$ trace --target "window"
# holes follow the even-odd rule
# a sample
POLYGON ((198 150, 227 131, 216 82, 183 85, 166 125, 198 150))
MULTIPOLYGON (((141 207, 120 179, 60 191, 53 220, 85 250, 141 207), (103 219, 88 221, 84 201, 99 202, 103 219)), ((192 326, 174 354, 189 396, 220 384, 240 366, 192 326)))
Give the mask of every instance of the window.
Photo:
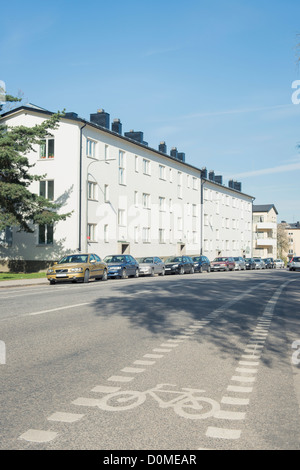
POLYGON ((177 182, 178 192, 178 198, 182 199, 182 173, 180 172, 178 172, 178 178, 177 182))
POLYGON ((45 225, 39 225, 38 232, 38 244, 41 245, 49 245, 53 244, 53 225, 47 225, 49 224, 45 225))
POLYGON ((150 208, 150 194, 144 193, 143 193, 142 198, 142 202, 143 208, 151 209, 150 208))
POLYGON ((97 199, 96 195, 97 185, 95 182, 88 182, 88 199, 91 200, 95 200, 97 199))
POLYGON ((143 159, 143 173, 147 175, 150 175, 151 174, 150 169, 151 171, 150 166, 150 161, 145 159, 143 159))
POLYGON ((163 180, 167 179, 166 178, 166 170, 165 166, 161 165, 159 165, 159 178, 163 180))
POLYGON ((196 177, 193 177, 193 189, 196 190, 198 189, 198 182, 196 177))
POLYGON ((197 217, 197 206, 198 205, 194 204, 192 206, 192 215, 193 217, 197 217))
POLYGON ((104 202, 109 202, 109 186, 110 185, 106 184, 104 186, 104 202))
POLYGON ((149 243, 150 241, 150 227, 143 227, 142 232, 142 239, 143 243, 149 243))
POLYGON ((39 195, 51 201, 55 200, 54 199, 54 180, 43 180, 45 181, 40 181, 39 195))
POLYGON ((5 229, 0 231, 0 246, 2 245, 11 246, 12 244, 12 227, 6 227, 5 229))
POLYGON ((47 159, 54 158, 54 139, 52 138, 42 139, 40 146, 40 158, 43 159, 47 159))
POLYGON ((123 209, 119 209, 118 212, 118 225, 125 226, 125 210, 123 209))
POLYGON ((95 241, 96 229, 96 224, 88 224, 87 229, 87 237, 88 241, 92 242, 95 241))
POLYGON ((107 160, 109 159, 109 147, 106 143, 105 145, 104 152, 104 159, 107 160))
POLYGON ((135 156, 135 172, 138 172, 139 170, 139 161, 138 156, 135 156))
POLYGON ((165 243, 165 230, 163 229, 159 229, 159 243, 165 243))
POLYGON ((136 226, 134 228, 134 242, 137 243, 138 243, 139 237, 139 228, 140 227, 136 226))
POLYGON ((165 211, 166 209, 165 198, 163 197, 159 197, 159 210, 161 211, 165 211))
POLYGON ((86 156, 94 158, 96 157, 96 142, 90 139, 87 139, 86 142, 86 156))
POLYGON ((138 191, 134 191, 134 204, 136 208, 138 205, 138 191))
POLYGON ((109 242, 108 229, 108 224, 105 224, 104 227, 104 242, 107 243, 109 242))
POLYGON ((171 167, 169 170, 169 179, 172 184, 173 181, 173 173, 171 167))
POLYGON ((124 185, 126 184, 126 175, 125 158, 125 152, 121 151, 119 151, 119 184, 124 185))

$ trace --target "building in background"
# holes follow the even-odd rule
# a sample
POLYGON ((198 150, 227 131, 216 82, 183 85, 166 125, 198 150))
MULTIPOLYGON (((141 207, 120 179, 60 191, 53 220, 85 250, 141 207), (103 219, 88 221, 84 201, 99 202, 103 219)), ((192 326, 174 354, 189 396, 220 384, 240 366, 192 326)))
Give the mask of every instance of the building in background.
POLYGON ((290 223, 282 222, 282 224, 284 224, 287 237, 288 241, 288 251, 283 254, 287 259, 288 263, 290 261, 292 257, 296 255, 299 256, 300 254, 300 223, 299 221, 295 223, 290 223))
POLYGON ((274 204, 268 204, 264 205, 253 205, 253 256, 264 258, 271 257, 275 259, 277 256, 277 217, 278 213, 274 204))
MULTIPOLYGON (((204 254, 211 259, 218 255, 229 256, 251 255, 252 245, 252 209, 253 197, 241 192, 241 183, 232 181, 226 187, 222 182, 222 177, 190 165, 185 160, 185 154, 172 147, 169 155, 165 141, 160 142, 158 149, 151 148, 144 140, 143 132, 131 130, 122 134, 122 122, 115 118, 110 127, 110 115, 103 110, 91 114, 89 121, 81 118, 75 113, 66 113, 56 130, 28 155, 29 162, 34 165, 34 174, 46 175, 43 181, 32 183, 31 190, 61 204, 63 213, 72 211, 71 217, 52 226, 36 226, 33 234, 18 232, 17 227, 9 227, 1 234, 0 259, 3 265, 13 260, 25 260, 28 264, 41 266, 59 258, 64 254, 77 251, 97 253, 101 257, 116 253, 129 253, 135 256, 166 256, 184 254, 191 255, 204 254)), ((9 126, 23 125, 29 127, 39 124, 53 113, 33 105, 26 105, 9 111, 0 117, 0 122, 9 126)))

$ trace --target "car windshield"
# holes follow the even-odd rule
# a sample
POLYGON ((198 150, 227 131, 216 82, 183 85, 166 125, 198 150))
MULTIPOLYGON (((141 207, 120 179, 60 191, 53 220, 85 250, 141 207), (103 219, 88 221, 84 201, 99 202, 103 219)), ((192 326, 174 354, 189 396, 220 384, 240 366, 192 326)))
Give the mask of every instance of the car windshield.
POLYGON ((300 257, 295 257, 291 260, 294 262, 300 262, 300 257))
POLYGON ((232 258, 236 261, 240 261, 240 259, 241 258, 237 257, 232 258))
POLYGON ((246 258, 245 261, 247 262, 251 262, 253 260, 250 258, 246 258))
POLYGON ((153 258, 149 257, 145 257, 147 258, 137 258, 137 261, 140 263, 153 263, 153 258))
POLYGON ((215 258, 214 261, 226 261, 229 259, 225 257, 217 257, 219 258, 215 258))
POLYGON ((260 262, 262 260, 258 258, 253 259, 257 262, 260 262))
POLYGON ((87 263, 88 261, 88 255, 70 255, 64 257, 58 261, 58 264, 75 263, 87 263))
POLYGON ((117 256, 113 255, 115 256, 109 256, 105 257, 104 261, 107 263, 121 263, 125 262, 125 256, 117 256))
POLYGON ((181 262, 182 259, 179 257, 171 257, 167 259, 166 262, 181 262))
POLYGON ((192 257, 193 261, 201 261, 201 257, 193 257, 193 259, 192 257))

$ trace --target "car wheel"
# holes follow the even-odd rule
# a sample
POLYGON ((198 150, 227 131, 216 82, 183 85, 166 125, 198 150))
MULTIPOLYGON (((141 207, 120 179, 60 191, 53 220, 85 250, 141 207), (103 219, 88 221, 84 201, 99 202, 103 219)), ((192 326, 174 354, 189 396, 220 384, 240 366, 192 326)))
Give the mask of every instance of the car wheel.
POLYGON ((210 266, 208 266, 207 271, 209 274, 211 271, 211 270, 210 266))
POLYGON ((101 280, 103 281, 107 281, 108 277, 107 275, 107 271, 106 268, 103 272, 103 274, 101 280))
POLYGON ((50 285, 54 285, 56 282, 56 281, 51 279, 50 281, 50 285))
POLYGON ((181 265, 179 272, 180 275, 183 275, 184 273, 184 269, 181 265))
POLYGON ((150 276, 153 277, 154 277, 155 273, 154 272, 154 268, 152 268, 150 276))
POLYGON ((203 268, 201 265, 199 268, 199 273, 203 273, 203 268))
POLYGON ((194 267, 192 267, 190 271, 190 274, 193 274, 194 272, 194 267))
POLYGON ((126 279, 127 275, 126 274, 126 270, 127 269, 123 268, 121 274, 121 279, 126 279))
POLYGON ((90 282, 89 281, 89 276, 90 278, 89 271, 87 268, 84 274, 84 278, 83 282, 86 283, 90 282))
POLYGON ((138 267, 135 272, 134 277, 137 278, 139 277, 139 272, 138 267))
POLYGON ((165 269, 163 268, 162 272, 159 274, 162 276, 166 275, 165 274, 165 269))

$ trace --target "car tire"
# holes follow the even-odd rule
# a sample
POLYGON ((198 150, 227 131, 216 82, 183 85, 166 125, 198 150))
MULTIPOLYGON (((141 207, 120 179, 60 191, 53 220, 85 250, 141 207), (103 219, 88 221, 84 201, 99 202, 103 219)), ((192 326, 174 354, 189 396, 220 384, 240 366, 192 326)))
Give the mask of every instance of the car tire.
POLYGON ((164 276, 165 274, 165 270, 163 267, 162 273, 161 271, 160 276, 164 276))
POLYGON ((211 272, 211 268, 212 267, 208 266, 207 271, 209 274, 211 272))
POLYGON ((84 283, 88 283, 89 281, 90 273, 89 275, 89 271, 87 268, 84 274, 84 278, 83 281, 84 283))
POLYGON ((51 279, 50 281, 50 285, 52 285, 56 284, 56 281, 51 279))
POLYGON ((184 268, 181 266, 179 270, 179 274, 182 275, 184 274, 184 268))
POLYGON ((123 267, 121 274, 121 279, 126 279, 127 275, 126 273, 126 269, 124 268, 123 267))
POLYGON ((134 278, 138 278, 139 276, 139 269, 137 268, 134 275, 134 278))
POLYGON ((155 273, 154 272, 154 268, 152 268, 150 276, 153 277, 154 277, 155 273))
POLYGON ((203 273, 203 268, 201 265, 199 268, 199 273, 203 273))
POLYGON ((102 281, 107 281, 108 277, 106 268, 105 270, 104 268, 103 274, 101 280, 102 281))
POLYGON ((190 274, 194 274, 195 270, 194 272, 194 267, 192 267, 190 271, 190 274))

